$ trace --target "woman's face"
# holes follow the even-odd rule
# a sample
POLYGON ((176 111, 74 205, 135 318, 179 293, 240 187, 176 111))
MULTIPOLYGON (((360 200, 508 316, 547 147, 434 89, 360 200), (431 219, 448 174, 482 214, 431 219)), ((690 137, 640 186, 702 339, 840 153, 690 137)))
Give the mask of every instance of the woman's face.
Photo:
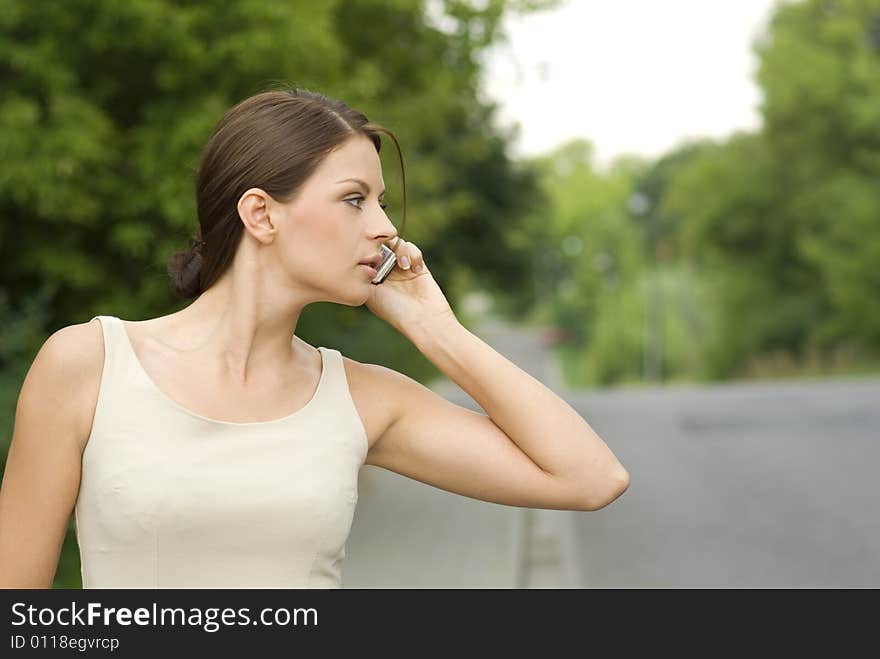
POLYGON ((291 285, 323 300, 355 306, 363 305, 371 294, 371 272, 358 263, 380 252, 380 245, 397 235, 397 230, 384 211, 384 184, 379 156, 372 142, 364 135, 354 135, 325 157, 291 202, 280 205, 283 221, 279 223, 278 245, 285 272, 290 273, 291 285))

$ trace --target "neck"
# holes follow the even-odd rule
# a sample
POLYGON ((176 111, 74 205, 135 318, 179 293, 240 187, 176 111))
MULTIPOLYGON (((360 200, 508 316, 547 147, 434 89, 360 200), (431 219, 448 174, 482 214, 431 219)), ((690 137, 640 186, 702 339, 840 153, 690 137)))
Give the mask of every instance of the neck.
POLYGON ((186 308, 177 313, 182 342, 189 340, 187 344, 217 365, 219 377, 244 385, 258 373, 273 373, 297 360, 292 344, 300 314, 305 305, 314 300, 292 299, 289 292, 281 293, 279 288, 271 289, 265 283, 279 280, 258 267, 240 267, 230 267, 223 276, 186 308))

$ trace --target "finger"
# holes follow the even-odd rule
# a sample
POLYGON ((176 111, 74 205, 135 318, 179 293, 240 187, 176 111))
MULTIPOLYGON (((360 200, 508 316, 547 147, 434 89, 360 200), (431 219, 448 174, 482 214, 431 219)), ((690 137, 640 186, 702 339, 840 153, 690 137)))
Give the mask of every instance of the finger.
POLYGON ((413 245, 410 252, 411 266, 411 271, 415 273, 421 272, 425 267, 423 254, 420 249, 419 249, 413 245))
POLYGON ((421 252, 413 243, 402 240, 395 245, 395 252, 398 258, 398 263, 402 269, 407 270, 411 268, 411 266, 419 260, 421 256, 421 252))

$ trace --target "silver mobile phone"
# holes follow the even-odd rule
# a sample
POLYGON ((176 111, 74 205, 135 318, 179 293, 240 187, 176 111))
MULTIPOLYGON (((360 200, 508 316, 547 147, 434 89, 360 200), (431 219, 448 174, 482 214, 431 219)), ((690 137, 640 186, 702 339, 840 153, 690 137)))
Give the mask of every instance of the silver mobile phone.
POLYGON ((396 256, 393 250, 383 244, 381 246, 382 258, 378 267, 376 276, 370 281, 374 284, 380 284, 387 276, 396 265, 396 256))

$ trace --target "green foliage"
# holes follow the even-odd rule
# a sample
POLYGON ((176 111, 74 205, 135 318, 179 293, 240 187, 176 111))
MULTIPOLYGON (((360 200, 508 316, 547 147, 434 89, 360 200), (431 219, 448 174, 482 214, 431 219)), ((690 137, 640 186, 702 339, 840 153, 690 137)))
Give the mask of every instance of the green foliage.
POLYGON ((825 306, 819 273, 798 250, 798 242, 804 228, 800 216, 790 211, 787 196, 779 193, 785 190, 785 174, 761 135, 736 135, 721 145, 704 145, 673 178, 663 201, 663 211, 681 217, 680 236, 683 254, 705 269, 711 268, 717 286, 713 313, 719 317, 719 333, 712 353, 725 358, 707 360, 711 366, 706 375, 724 377, 732 375, 737 366, 753 353, 778 349, 805 350, 809 339, 808 328, 817 321, 825 306), (744 326, 752 329, 743 333, 744 326))
POLYGON ((815 271, 827 302, 810 332, 821 346, 848 340, 876 348, 880 340, 880 309, 866 301, 876 297, 880 289, 876 265, 880 254, 880 191, 876 183, 880 174, 880 3, 876 0, 844 0, 829 2, 812 1, 779 8, 773 19, 771 37, 757 49, 762 61, 758 76, 765 91, 764 113, 766 138, 781 170, 786 170, 789 213, 795 218, 799 229, 795 253, 815 271))
POLYGON ((685 218, 681 234, 691 256, 712 254, 729 275, 718 291, 724 327, 748 328, 746 337, 722 339, 728 367, 717 370, 726 375, 756 354, 782 351, 797 356, 850 341, 875 350, 880 340, 880 309, 864 302, 880 293, 876 264, 880 255, 880 193, 876 185, 880 167, 880 4, 875 1, 807 2, 778 6, 767 35, 755 46, 760 59, 758 77, 764 92, 762 132, 752 135, 740 135, 706 149, 678 176, 664 202, 667 209, 685 218))
POLYGON ((565 347, 566 366, 576 384, 610 384, 639 378, 649 353, 661 355, 661 378, 727 378, 765 370, 754 365, 770 360, 788 364, 838 361, 833 355, 848 355, 844 367, 853 368, 858 360, 875 364, 880 342, 880 306, 869 303, 880 295, 880 69, 880 0, 812 0, 777 5, 769 30, 754 46, 760 60, 758 79, 764 92, 762 129, 754 133, 738 133, 721 142, 705 141, 686 144, 647 166, 632 165, 619 180, 590 166, 589 145, 574 143, 550 155, 544 182, 555 206, 555 231, 591 237, 592 245, 602 242, 611 258, 600 258, 598 263, 627 262, 616 288, 602 287, 590 265, 597 255, 590 249, 557 267, 559 291, 547 316, 570 332, 571 344, 565 347))
POLYGON ((626 202, 631 192, 632 173, 623 167, 604 174, 595 172, 592 163, 592 146, 584 140, 573 140, 535 162, 548 198, 539 221, 553 241, 550 249, 541 252, 539 283, 542 293, 542 303, 554 309, 557 322, 577 344, 588 343, 598 312, 598 302, 602 291, 609 287, 626 287, 639 266, 638 237, 626 211, 626 202))
MULTIPOLYGON (((200 149, 220 114, 243 97, 280 84, 303 85, 346 100, 397 132, 404 148, 410 186, 407 237, 419 243, 441 281, 457 268, 478 268, 487 287, 506 289, 529 277, 529 263, 509 239, 535 196, 533 176, 507 159, 504 138, 490 128, 492 109, 477 100, 478 52, 498 37, 499 21, 508 3, 493 1, 481 9, 462 2, 445 2, 447 30, 439 29, 427 18, 423 1, 350 0, 272 3, 254 1, 181 3, 160 0, 35 4, 22 1, 7 3, 0 46, 0 67, 6 81, 0 103, 0 151, 6 156, 0 171, 0 199, 5 209, 0 246, 0 269, 12 308, 19 308, 41 281, 57 287, 45 333, 102 312, 133 318, 171 312, 175 307, 164 270, 168 258, 196 228, 192 176, 200 149)), ((354 310, 327 307, 313 327, 316 335, 354 313, 360 324, 372 325, 354 310)), ((395 176, 397 165, 390 144, 383 149, 383 164, 395 176)), ((400 191, 389 185, 392 213, 400 213, 400 191)))

